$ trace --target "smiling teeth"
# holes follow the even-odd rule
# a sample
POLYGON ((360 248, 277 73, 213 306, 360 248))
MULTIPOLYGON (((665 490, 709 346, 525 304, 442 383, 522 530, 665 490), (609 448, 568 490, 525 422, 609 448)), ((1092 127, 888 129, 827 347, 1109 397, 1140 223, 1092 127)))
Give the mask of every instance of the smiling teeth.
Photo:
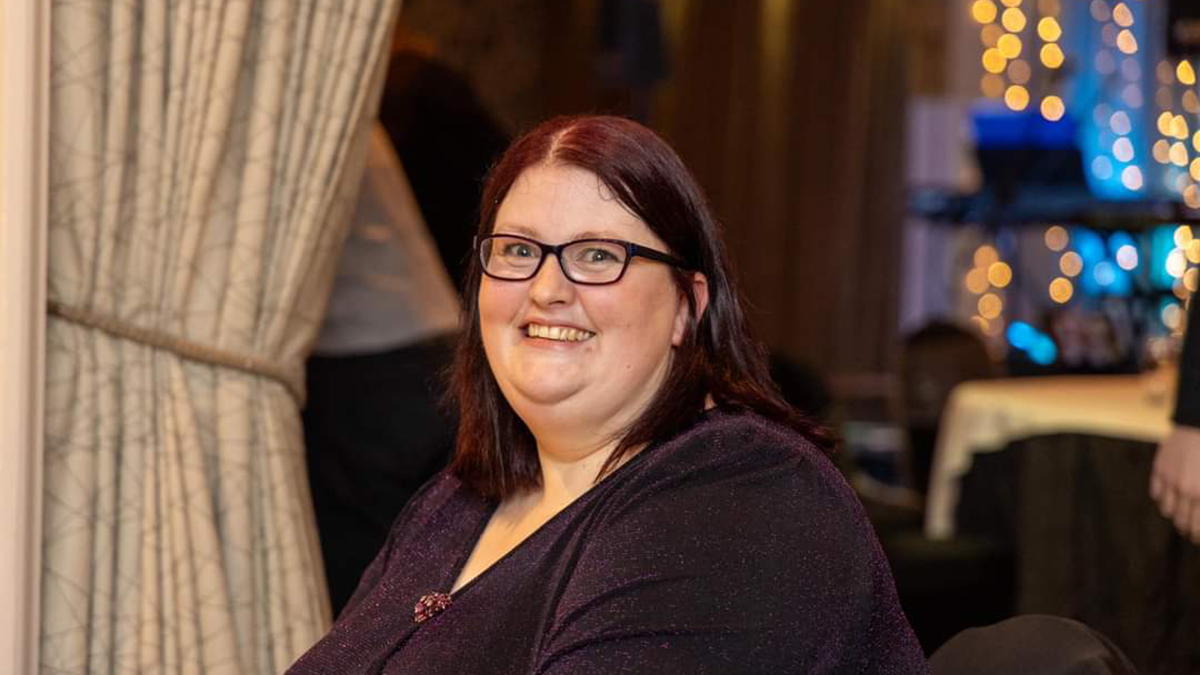
POLYGON ((560 341, 569 341, 580 342, 591 338, 595 334, 588 331, 557 326, 548 326, 537 324, 529 324, 527 327, 527 337, 537 337, 560 341))

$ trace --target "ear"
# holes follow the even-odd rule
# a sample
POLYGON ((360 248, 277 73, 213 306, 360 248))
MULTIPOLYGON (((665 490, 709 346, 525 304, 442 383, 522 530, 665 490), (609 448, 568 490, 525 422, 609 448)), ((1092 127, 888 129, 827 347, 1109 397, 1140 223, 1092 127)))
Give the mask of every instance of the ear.
POLYGON ((681 296, 681 301, 675 320, 672 343, 676 347, 682 345, 688 329, 689 323, 698 324, 706 309, 709 299, 707 277, 702 273, 694 272, 692 278, 692 295, 695 301, 695 314, 694 321, 690 321, 690 308, 686 297, 681 296))

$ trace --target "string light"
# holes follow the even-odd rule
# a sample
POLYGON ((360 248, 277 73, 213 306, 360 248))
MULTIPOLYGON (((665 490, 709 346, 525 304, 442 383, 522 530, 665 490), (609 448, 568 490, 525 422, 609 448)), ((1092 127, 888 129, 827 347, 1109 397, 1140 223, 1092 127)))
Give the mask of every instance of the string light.
POLYGON ((1051 250, 1057 252, 1061 251, 1069 244, 1069 234, 1066 229, 1058 225, 1048 227, 1044 235, 1044 240, 1047 247, 1051 250))

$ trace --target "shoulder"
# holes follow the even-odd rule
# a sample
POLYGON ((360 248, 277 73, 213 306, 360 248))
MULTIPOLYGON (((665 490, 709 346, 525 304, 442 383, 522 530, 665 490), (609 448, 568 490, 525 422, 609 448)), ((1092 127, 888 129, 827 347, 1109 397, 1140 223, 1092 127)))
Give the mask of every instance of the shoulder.
POLYGON ((761 672, 813 672, 821 663, 866 664, 872 656, 871 640, 893 640, 906 654, 919 652, 899 610, 885 559, 857 498, 825 454, 800 435, 751 413, 708 412, 700 422, 668 442, 652 448, 599 494, 587 522, 577 529, 583 543, 556 613, 559 640, 574 644, 614 630, 625 636, 674 634, 673 643, 712 657, 712 648, 764 666, 761 672))
POLYGON ((447 470, 443 470, 428 481, 415 493, 393 522, 391 530, 392 538, 410 538, 432 529, 445 529, 461 518, 468 517, 477 509, 486 507, 486 501, 447 470))
POLYGON ((782 508, 792 505, 808 511, 817 503, 841 505, 850 517, 862 513, 857 498, 828 456, 799 433, 751 412, 730 412, 712 409, 692 427, 656 448, 651 448, 641 478, 648 481, 667 480, 680 489, 714 494, 710 497, 767 500, 782 508))
POLYGON ((604 540, 603 549, 624 549, 627 543, 679 559, 704 560, 718 568, 744 559, 746 550, 755 549, 758 566, 792 567, 800 551, 811 561, 830 560, 821 553, 837 554, 869 576, 871 563, 880 557, 872 528, 857 497, 828 457, 801 435, 753 413, 708 412, 700 422, 668 442, 648 449, 644 458, 600 497, 595 514, 595 540, 604 540), (704 550, 698 558, 692 556, 693 545, 704 550))

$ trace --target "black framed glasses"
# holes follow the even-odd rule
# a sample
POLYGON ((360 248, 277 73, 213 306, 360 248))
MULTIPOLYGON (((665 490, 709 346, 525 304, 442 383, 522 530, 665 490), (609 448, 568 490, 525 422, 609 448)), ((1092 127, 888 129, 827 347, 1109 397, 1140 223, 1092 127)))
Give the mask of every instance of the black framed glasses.
POLYGON ((475 238, 474 244, 486 275, 499 280, 522 281, 534 278, 549 255, 557 256, 562 273, 573 283, 584 285, 603 285, 615 283, 621 279, 633 257, 641 257, 685 269, 686 265, 682 260, 662 252, 623 240, 598 238, 581 239, 558 245, 546 244, 524 236, 505 234, 493 234, 475 238))

